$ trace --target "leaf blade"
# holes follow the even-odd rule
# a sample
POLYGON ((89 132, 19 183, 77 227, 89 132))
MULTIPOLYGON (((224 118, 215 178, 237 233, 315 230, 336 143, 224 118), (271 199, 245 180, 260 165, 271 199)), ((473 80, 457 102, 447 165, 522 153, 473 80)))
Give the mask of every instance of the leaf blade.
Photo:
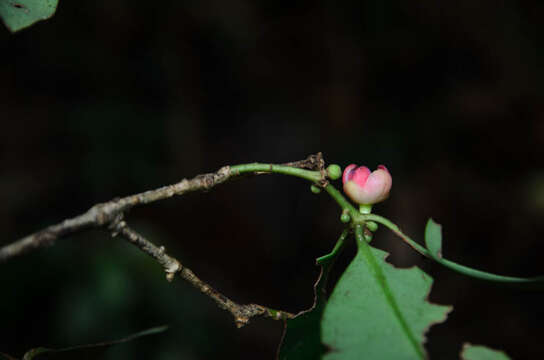
POLYGON ((425 339, 424 334, 431 325, 445 320, 450 307, 431 304, 426 301, 432 282, 432 278, 416 267, 408 269, 399 269, 384 261, 388 253, 372 247, 362 239, 362 229, 356 229, 358 248, 357 254, 338 282, 324 311, 322 322, 322 341, 332 350, 322 358, 329 360, 334 359, 386 358, 397 359, 422 359, 426 357, 423 345, 425 339), (394 340, 396 346, 390 346, 394 340))
POLYGON ((424 236, 426 246, 429 251, 431 257, 432 257, 436 260, 440 260, 442 257, 442 236, 441 225, 437 223, 431 218, 430 218, 427 223, 424 236))
POLYGON ((0 0, 0 17, 8 29, 13 33, 29 26, 39 21, 48 19, 54 15, 58 4, 58 0, 0 0))

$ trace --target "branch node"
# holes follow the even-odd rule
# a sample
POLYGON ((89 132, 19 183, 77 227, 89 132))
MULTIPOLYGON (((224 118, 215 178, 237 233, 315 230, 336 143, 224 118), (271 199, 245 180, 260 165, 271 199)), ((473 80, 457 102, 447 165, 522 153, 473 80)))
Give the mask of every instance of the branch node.
MULTIPOLYGON (((177 273, 181 271, 183 267, 182 266, 178 260, 174 258, 170 258, 170 262, 168 264, 165 268, 166 276, 166 278, 168 282, 172 282, 173 281, 176 274, 177 273)), ((163 250, 163 254, 160 255, 164 255, 164 248, 162 245, 161 248, 163 250)))
POLYGON ((124 216, 123 212, 119 212, 111 221, 108 226, 108 228, 111 232, 111 237, 116 237, 127 225, 125 221, 123 220, 124 216))
POLYGON ((238 317, 236 318, 235 319, 235 324, 238 329, 242 328, 243 327, 249 323, 249 318, 245 317, 238 317))

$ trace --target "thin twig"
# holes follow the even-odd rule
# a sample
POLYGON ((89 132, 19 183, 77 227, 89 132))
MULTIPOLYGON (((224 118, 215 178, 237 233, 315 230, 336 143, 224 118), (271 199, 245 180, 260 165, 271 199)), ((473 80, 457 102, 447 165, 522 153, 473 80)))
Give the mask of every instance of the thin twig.
POLYGON ((108 226, 119 216, 133 207, 169 198, 175 195, 181 195, 189 192, 201 190, 207 190, 230 179, 234 175, 230 173, 230 168, 226 166, 213 173, 199 175, 190 180, 184 179, 177 183, 141 193, 114 199, 108 202, 95 205, 83 214, 48 227, 6 246, 0 248, 0 263, 16 256, 21 255, 31 250, 45 246, 52 245, 55 240, 68 234, 76 232, 92 227, 101 227, 108 226))
MULTIPOLYGON (((150 241, 127 226, 123 219, 125 212, 133 207, 154 202, 190 192, 208 190, 215 186, 233 178, 240 177, 241 173, 231 171, 228 165, 215 172, 196 176, 190 180, 184 179, 177 183, 141 193, 114 199, 108 202, 95 205, 86 212, 78 216, 65 220, 58 224, 50 226, 3 247, 0 250, 0 263, 35 249, 51 245, 61 237, 93 227, 99 227, 108 228, 114 237, 119 234, 141 250, 155 259, 165 269, 167 280, 172 281, 177 274, 207 296, 214 300, 220 308, 227 310, 233 315, 236 326, 241 327, 247 324, 252 317, 259 316, 267 317, 278 320, 284 320, 294 318, 294 314, 255 304, 240 305, 231 300, 197 277, 189 268, 185 267, 176 259, 167 254, 164 247, 158 247, 150 241)), ((325 182, 324 162, 321 153, 310 156, 304 160, 288 163, 283 165, 298 168, 319 171, 322 175, 321 181, 325 182)), ((252 172, 256 174, 262 172, 252 172)))
POLYGON ((120 217, 115 221, 113 222, 110 228, 114 237, 120 234, 126 238, 131 243, 147 254, 154 258, 164 269, 167 275, 166 276, 168 281, 172 281, 176 273, 182 269, 181 263, 176 259, 166 254, 164 246, 158 247, 138 233, 127 226, 126 222, 120 217))
POLYGON ((235 323, 238 328, 242 327, 247 324, 252 317, 259 316, 267 317, 277 320, 286 320, 294 317, 293 314, 283 311, 271 309, 262 305, 252 304, 240 305, 233 301, 216 290, 208 284, 197 277, 192 270, 184 266, 176 259, 168 255, 164 247, 158 247, 150 241, 127 226, 126 222, 121 219, 110 226, 114 236, 118 234, 122 235, 131 243, 136 246, 159 262, 163 267, 166 273, 167 280, 172 281, 177 273, 185 280, 205 295, 209 297, 216 302, 219 307, 230 312, 233 315, 235 323))
MULTIPOLYGON (((95 205, 86 212, 73 218, 65 220, 58 224, 50 226, 5 246, 0 249, 0 263, 35 249, 52 245, 55 240, 69 234, 93 227, 101 227, 108 226, 119 216, 133 207, 169 198, 175 195, 182 195, 189 192, 208 190, 226 181, 241 176, 230 171, 230 166, 224 166, 216 172, 199 175, 189 180, 183 179, 178 183, 121 198, 117 198, 105 203, 95 205)), ((323 161, 321 153, 309 156, 306 160, 289 163, 289 166, 308 169, 323 170, 323 161)))

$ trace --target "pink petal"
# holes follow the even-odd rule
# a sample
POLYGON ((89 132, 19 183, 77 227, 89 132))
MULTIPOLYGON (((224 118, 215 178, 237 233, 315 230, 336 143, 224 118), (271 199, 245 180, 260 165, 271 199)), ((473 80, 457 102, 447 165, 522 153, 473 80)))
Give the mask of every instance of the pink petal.
POLYGON ((351 179, 353 181, 357 184, 362 187, 364 187, 371 172, 366 166, 360 166, 355 170, 354 174, 351 179))
POLYGON ((389 172, 385 166, 380 165, 377 170, 372 172, 367 168, 363 166, 355 169, 350 164, 349 171, 344 174, 344 191, 347 196, 355 202, 359 204, 372 204, 380 202, 386 199, 389 195, 392 184, 392 178, 389 172))
POLYGON ((354 171, 357 166, 358 165, 353 164, 349 164, 344 170, 342 180, 343 184, 344 184, 352 178, 354 174, 354 171))
POLYGON ((365 189, 368 194, 371 194, 374 202, 379 202, 384 200, 388 197, 392 184, 392 180, 391 176, 387 170, 382 169, 378 169, 370 174, 365 186, 365 189))

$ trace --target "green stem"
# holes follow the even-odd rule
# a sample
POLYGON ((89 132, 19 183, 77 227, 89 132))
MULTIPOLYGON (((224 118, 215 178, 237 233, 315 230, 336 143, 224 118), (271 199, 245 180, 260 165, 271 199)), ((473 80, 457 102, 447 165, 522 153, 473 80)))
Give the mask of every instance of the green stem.
MULTIPOLYGON (((239 175, 246 173, 264 172, 271 173, 276 173, 294 176, 314 182, 318 182, 323 180, 322 175, 319 171, 312 171, 289 166, 263 163, 251 163, 249 164, 243 164, 231 166, 230 169, 231 174, 239 175)), ((346 209, 354 219, 360 213, 332 184, 326 184, 325 189, 329 194, 340 206, 343 210, 346 209)))
POLYGON ((272 164, 256 163, 252 163, 248 164, 244 164, 232 166, 230 168, 231 173, 237 175, 245 173, 266 172, 277 173, 299 177, 313 182, 317 182, 322 180, 322 174, 318 171, 312 171, 294 167, 281 165, 272 164))
MULTIPOLYGON (((421 254, 459 273, 476 278, 489 281, 496 282, 524 285, 540 288, 544 288, 544 277, 523 278, 498 275, 467 267, 445 259, 432 257, 429 251, 401 231, 398 226, 386 218, 373 214, 361 214, 332 184, 327 184, 324 188, 331 197, 336 201, 343 211, 347 211, 350 215, 352 220, 352 224, 358 226, 366 221, 374 221, 383 225, 390 229, 406 243, 415 250, 421 254)), ((230 168, 231 174, 253 173, 258 172, 276 173, 299 177, 310 181, 316 183, 323 179, 321 172, 303 169, 290 166, 260 163, 251 163, 232 166, 230 168)), ((340 249, 343 245, 344 239, 341 237, 337 244, 340 249)), ((329 254, 318 259, 318 261, 327 261, 329 254)), ((333 253, 340 250, 335 246, 333 253)))
POLYGON ((353 219, 357 218, 358 214, 359 216, 359 211, 348 201, 346 199, 333 185, 329 184, 325 187, 325 189, 330 196, 339 204, 342 209, 343 210, 347 210, 350 214, 352 218, 353 219))
POLYGON ((373 214, 369 214, 367 215, 362 215, 364 219, 374 221, 380 223, 388 228, 397 235, 410 246, 421 254, 431 259, 436 261, 446 267, 459 273, 475 278, 488 281, 506 283, 517 285, 526 285, 529 287, 540 288, 544 287, 544 277, 523 278, 498 275, 471 268, 445 259, 439 259, 432 257, 429 251, 401 231, 398 226, 393 223, 389 220, 381 216, 373 214))
POLYGON ((343 249, 345 245, 345 240, 347 237, 349 233, 349 228, 345 228, 340 237, 336 243, 332 251, 329 253, 316 259, 316 264, 319 265, 323 265, 327 263, 329 263, 334 260, 343 249))
POLYGON ((415 250, 426 257, 430 257, 430 254, 427 249, 416 242, 402 232, 397 225, 392 222, 386 218, 378 215, 372 214, 361 215, 366 220, 375 221, 375 222, 383 224, 415 250))

